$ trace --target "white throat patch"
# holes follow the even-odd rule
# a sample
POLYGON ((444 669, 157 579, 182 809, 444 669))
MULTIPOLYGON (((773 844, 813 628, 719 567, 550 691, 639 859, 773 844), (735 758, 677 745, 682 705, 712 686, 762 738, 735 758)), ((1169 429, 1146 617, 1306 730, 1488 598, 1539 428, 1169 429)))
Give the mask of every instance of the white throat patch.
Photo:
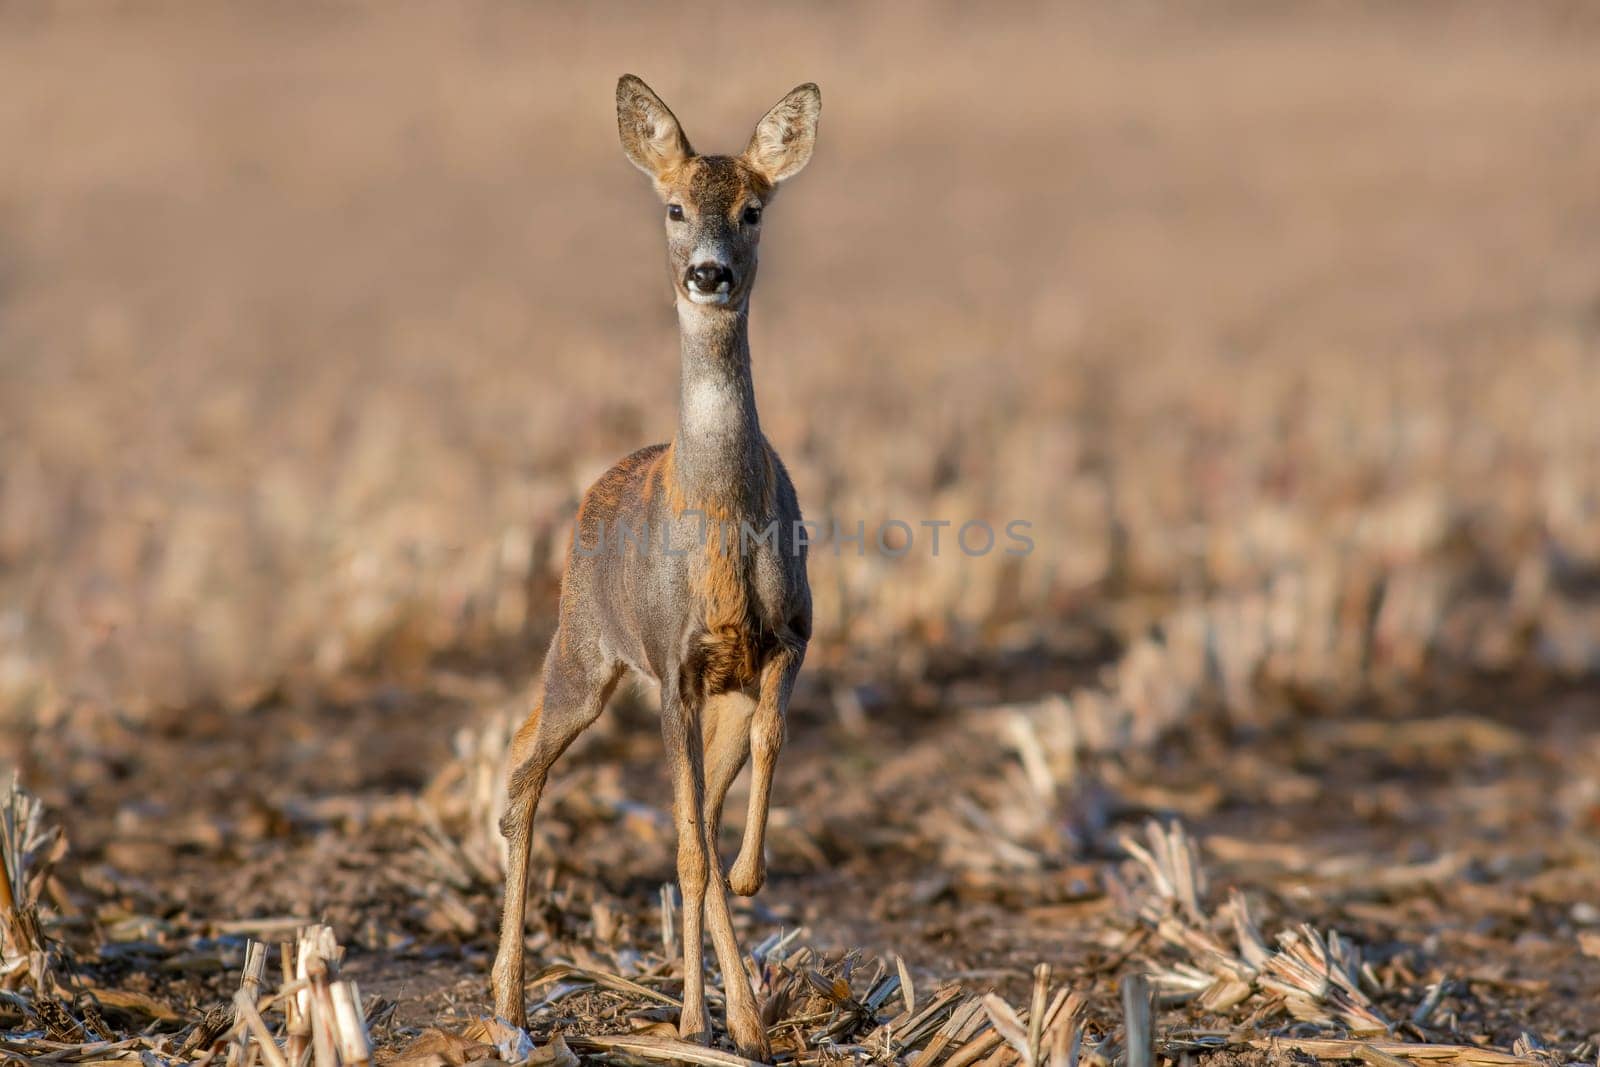
POLYGON ((740 424, 740 399, 735 386, 730 382, 714 380, 702 380, 689 383, 685 390, 681 416, 684 430, 691 435, 716 435, 735 432, 740 424))

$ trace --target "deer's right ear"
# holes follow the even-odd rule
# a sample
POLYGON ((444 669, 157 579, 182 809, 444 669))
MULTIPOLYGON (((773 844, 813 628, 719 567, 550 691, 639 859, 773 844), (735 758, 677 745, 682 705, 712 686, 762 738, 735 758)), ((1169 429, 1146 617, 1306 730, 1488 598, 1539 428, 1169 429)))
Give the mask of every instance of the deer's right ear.
POLYGON ((626 155, 635 166, 659 182, 693 155, 693 151, 675 116, 652 90, 639 78, 628 73, 619 79, 616 92, 617 114, 620 139, 626 155))

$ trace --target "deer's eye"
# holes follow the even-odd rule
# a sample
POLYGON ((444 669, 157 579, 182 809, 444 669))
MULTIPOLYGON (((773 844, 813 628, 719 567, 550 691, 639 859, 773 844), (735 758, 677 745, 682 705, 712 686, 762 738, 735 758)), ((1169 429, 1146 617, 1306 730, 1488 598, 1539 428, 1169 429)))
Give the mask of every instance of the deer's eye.
POLYGON ((684 212, 682 206, 677 204, 669 204, 667 209, 668 217, 671 221, 680 222, 684 220, 684 212))
POLYGON ((742 221, 748 225, 755 225, 760 223, 762 215, 762 207, 758 204, 747 205, 742 214, 742 221))

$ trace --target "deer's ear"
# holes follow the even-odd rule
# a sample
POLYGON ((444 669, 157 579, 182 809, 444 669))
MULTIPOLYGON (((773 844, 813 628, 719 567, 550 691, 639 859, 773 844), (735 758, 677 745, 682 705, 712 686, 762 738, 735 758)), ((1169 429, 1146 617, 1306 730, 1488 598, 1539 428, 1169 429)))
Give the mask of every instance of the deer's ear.
POLYGON ((781 182, 799 172, 808 163, 814 148, 821 106, 820 91, 814 83, 806 83, 791 91, 770 110, 758 124, 743 157, 746 162, 773 183, 781 182))
POLYGON ((693 151, 674 114, 641 79, 630 74, 620 77, 616 92, 617 116, 620 139, 626 155, 636 167, 658 180, 693 156, 693 151))

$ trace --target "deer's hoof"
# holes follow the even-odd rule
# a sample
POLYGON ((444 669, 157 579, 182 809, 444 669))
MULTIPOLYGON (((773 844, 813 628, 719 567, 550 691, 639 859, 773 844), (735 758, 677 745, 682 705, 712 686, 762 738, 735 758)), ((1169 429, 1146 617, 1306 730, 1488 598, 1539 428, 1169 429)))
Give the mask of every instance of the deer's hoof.
POLYGON ((753 896, 763 887, 766 875, 764 862, 760 857, 751 862, 746 862, 742 853, 729 872, 728 885, 731 891, 738 896, 747 897, 753 896))
POLYGON ((771 1052, 765 1031, 752 1011, 748 1017, 742 1019, 736 1016, 729 1016, 729 1029, 739 1054, 748 1059, 760 1062, 770 1061, 771 1052))
POLYGON ((523 991, 522 975, 497 963, 492 971, 490 984, 495 1006, 495 1016, 516 1027, 526 1030, 526 1012, 523 991))
POLYGON ((497 989, 495 999, 495 1016, 510 1025, 523 1030, 527 1029, 527 1021, 525 1005, 522 997, 518 995, 502 996, 497 989))
POLYGON ((495 1011, 495 1017, 511 1026, 521 1030, 527 1030, 527 1020, 525 1008, 520 999, 507 1004, 497 1003, 495 1011))
POLYGON ((712 1037, 709 1024, 703 1008, 694 1014, 686 1010, 680 1016, 679 1036, 682 1040, 701 1045, 710 1045, 712 1037))

